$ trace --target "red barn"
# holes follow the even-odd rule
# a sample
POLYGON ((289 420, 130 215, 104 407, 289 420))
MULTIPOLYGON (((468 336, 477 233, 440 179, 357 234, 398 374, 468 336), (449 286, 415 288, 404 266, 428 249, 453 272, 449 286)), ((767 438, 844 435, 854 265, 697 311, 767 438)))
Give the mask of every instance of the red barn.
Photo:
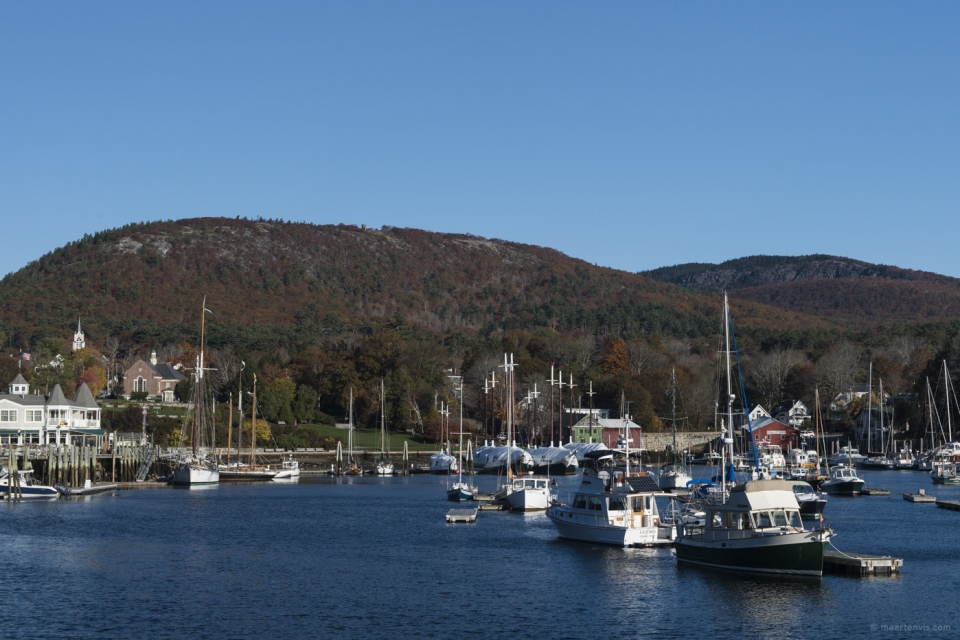
MULTIPOLYGON (((751 422, 755 445, 770 445, 779 446, 784 453, 794 448, 800 448, 800 430, 769 417, 765 416, 751 422)), ((744 437, 748 434, 748 425, 744 424, 743 429, 744 437)))

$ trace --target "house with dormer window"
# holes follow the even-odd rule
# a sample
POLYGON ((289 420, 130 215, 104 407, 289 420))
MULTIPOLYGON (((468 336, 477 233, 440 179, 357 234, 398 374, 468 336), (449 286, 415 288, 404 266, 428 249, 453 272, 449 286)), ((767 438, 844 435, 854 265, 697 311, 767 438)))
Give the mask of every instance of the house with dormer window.
POLYGON ((49 395, 31 393, 30 386, 19 373, 8 386, 7 393, 0 393, 0 443, 31 444, 101 444, 106 433, 100 428, 101 411, 86 384, 81 384, 74 399, 68 399, 59 385, 55 385, 49 395))

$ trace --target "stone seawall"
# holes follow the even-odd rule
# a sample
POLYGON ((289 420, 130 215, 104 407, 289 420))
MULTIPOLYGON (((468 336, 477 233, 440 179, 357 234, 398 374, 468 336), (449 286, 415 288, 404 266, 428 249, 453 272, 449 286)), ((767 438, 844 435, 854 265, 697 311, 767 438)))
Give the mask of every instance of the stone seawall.
MULTIPOLYGON (((718 431, 710 431, 706 432, 677 432, 677 446, 680 451, 701 446, 721 436, 718 431)), ((673 442, 673 437, 672 433, 643 433, 643 444, 646 450, 651 451, 664 451, 671 447, 673 442)))

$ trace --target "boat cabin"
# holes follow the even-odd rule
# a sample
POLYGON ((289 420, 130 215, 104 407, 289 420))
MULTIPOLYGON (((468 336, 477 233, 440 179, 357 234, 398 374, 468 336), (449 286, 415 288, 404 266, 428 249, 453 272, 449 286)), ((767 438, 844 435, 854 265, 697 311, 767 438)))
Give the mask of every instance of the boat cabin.
POLYGON ((687 539, 708 542, 743 539, 777 535, 803 531, 800 507, 794 494, 793 483, 781 480, 759 480, 732 487, 726 504, 708 506, 706 510, 706 522, 702 525, 684 525, 682 536, 687 539))

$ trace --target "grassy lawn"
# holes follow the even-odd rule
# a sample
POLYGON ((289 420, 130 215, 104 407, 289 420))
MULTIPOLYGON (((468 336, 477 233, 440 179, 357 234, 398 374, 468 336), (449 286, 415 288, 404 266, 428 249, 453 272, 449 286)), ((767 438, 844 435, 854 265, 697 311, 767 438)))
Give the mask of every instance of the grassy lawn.
MULTIPOLYGON (((392 451, 402 451, 404 441, 408 442, 408 451, 439 451, 439 444, 415 442, 410 435, 388 432, 388 448, 392 451)), ((354 434, 354 450, 379 451, 380 430, 376 429, 355 429, 354 434)), ((301 424, 300 428, 315 430, 322 436, 342 439, 344 448, 346 448, 348 434, 347 430, 325 425, 301 424)))

